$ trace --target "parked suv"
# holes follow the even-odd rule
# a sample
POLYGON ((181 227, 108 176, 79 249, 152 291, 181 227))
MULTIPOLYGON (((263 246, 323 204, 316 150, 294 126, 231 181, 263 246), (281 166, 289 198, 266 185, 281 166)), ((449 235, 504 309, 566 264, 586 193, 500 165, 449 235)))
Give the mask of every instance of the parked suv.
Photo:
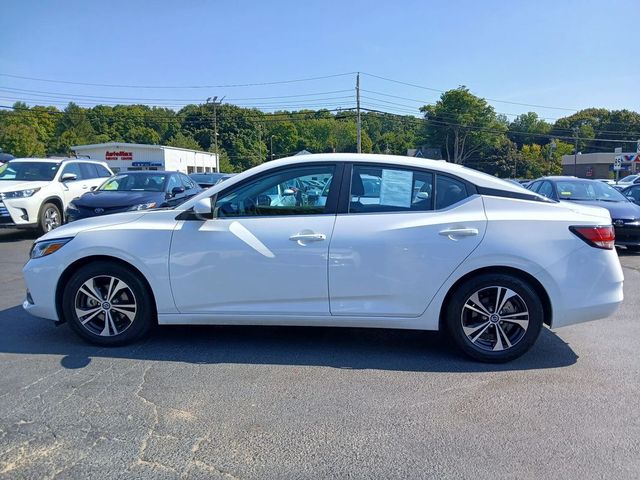
POLYGON ((52 159, 22 158, 12 160, 0 167, 0 227, 11 228, 32 228, 44 233, 53 230, 64 222, 63 213, 71 200, 100 185, 104 180, 113 174, 105 163, 80 159, 52 159))

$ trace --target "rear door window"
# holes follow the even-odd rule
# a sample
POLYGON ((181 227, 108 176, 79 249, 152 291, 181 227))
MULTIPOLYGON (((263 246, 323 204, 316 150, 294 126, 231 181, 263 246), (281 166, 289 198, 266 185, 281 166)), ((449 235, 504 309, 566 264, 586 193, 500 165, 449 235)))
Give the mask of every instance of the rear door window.
POLYGON ((98 178, 98 173, 95 164, 87 163, 80 163, 80 169, 82 173, 83 178, 85 179, 89 179, 98 178))
POLYGON ((433 210, 433 173, 417 170, 386 167, 366 166, 357 165, 353 167, 349 203, 349 213, 404 212, 433 210))

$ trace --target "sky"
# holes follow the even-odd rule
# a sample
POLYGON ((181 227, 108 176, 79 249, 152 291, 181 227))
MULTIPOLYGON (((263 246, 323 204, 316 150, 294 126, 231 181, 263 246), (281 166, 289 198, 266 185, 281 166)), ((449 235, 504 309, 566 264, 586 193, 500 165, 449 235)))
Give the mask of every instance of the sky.
POLYGON ((347 108, 355 106, 355 72, 361 72, 362 107, 399 113, 417 113, 420 105, 436 102, 442 91, 465 85, 475 94, 489 99, 497 111, 511 116, 532 110, 548 120, 565 116, 582 107, 640 110, 640 0, 424 1, 255 1, 155 0, 65 1, 3 0, 0 4, 0 105, 10 105, 18 99, 31 104, 64 105, 71 99, 82 105, 135 102, 171 106, 205 102, 207 97, 225 97, 225 101, 267 110, 310 108, 347 108), (268 83, 331 76, 307 81, 263 85, 268 83), (129 87, 77 85, 57 82, 86 83, 129 87), (56 82, 21 79, 5 75, 44 79, 56 82))

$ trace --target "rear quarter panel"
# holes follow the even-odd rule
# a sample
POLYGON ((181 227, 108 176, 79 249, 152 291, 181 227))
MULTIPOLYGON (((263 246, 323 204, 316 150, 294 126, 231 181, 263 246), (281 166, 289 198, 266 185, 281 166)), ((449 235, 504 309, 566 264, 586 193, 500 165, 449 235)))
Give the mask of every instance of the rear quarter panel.
POLYGON ((509 267, 521 270, 535 277, 543 286, 550 298, 553 311, 553 326, 575 323, 576 319, 565 313, 578 306, 592 303, 596 306, 611 299, 597 295, 605 283, 610 288, 609 293, 619 290, 614 286, 619 284, 621 292, 622 272, 615 250, 604 250, 591 247, 568 230, 570 225, 605 225, 611 223, 609 212, 600 208, 571 208, 559 203, 550 203, 488 196, 483 198, 488 222, 485 237, 480 245, 459 267, 440 289, 425 313, 424 318, 427 329, 436 329, 445 295, 458 280, 469 273, 482 268, 493 267, 509 267))

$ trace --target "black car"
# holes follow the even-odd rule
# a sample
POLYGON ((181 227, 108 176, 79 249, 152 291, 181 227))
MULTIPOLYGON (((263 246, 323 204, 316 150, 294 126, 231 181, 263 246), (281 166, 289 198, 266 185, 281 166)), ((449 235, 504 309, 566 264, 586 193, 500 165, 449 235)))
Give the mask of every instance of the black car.
POLYGON ((235 175, 231 173, 193 173, 188 176, 192 179, 202 187, 204 188, 208 188, 235 175))
POLYGON ((570 201, 578 203, 602 207, 610 212, 615 232, 615 244, 627 247, 630 251, 640 251, 640 207, 620 192, 608 184, 595 180, 581 179, 574 177, 557 176, 543 178, 533 181, 527 188, 541 195, 554 200, 570 201))
POLYGON ((137 210, 176 206, 203 190, 187 175, 178 172, 156 171, 133 171, 120 173, 111 177, 93 191, 86 193, 70 202, 65 213, 67 222, 95 216, 137 210))
POLYGON ((632 202, 640 206, 640 184, 634 184, 621 189, 621 193, 625 196, 632 202))

